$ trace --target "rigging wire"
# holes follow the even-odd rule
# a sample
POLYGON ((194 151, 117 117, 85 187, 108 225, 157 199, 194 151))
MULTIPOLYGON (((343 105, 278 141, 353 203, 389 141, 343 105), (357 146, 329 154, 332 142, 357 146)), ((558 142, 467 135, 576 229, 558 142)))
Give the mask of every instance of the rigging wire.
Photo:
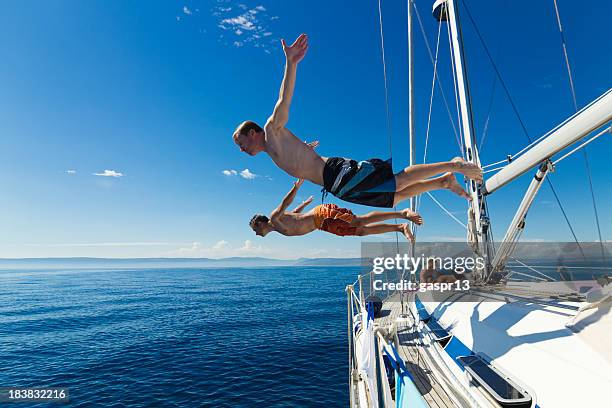
POLYGON ((523 132, 528 141, 532 142, 531 138, 528 132, 525 124, 522 119, 506 84, 502 77, 500 72, 488 48, 480 31, 477 26, 475 21, 472 16, 467 4, 464 0, 463 3, 468 16, 473 26, 487 56, 503 89, 520 124, 523 132))
MULTIPOLYGON (((421 30, 433 67, 433 74, 431 91, 428 111, 428 115, 425 146, 423 160, 425 164, 428 150, 428 143, 435 84, 437 83, 441 93, 455 136, 459 148, 463 157, 463 148, 462 139, 458 133, 443 89, 441 84, 441 80, 437 74, 437 66, 439 55, 439 49, 441 34, 441 28, 442 22, 440 19, 437 32, 435 58, 432 53, 426 33, 415 2, 413 4, 421 30)), ((428 196, 449 216, 460 225, 467 230, 467 226, 456 217, 437 200, 431 193, 427 192, 428 196)), ((454 88, 457 113, 458 111, 458 98, 455 84, 454 88)), ((420 204, 420 196, 417 201, 417 209, 420 204)), ((453 78, 456 85, 455 73, 453 69, 453 78)), ((450 44, 450 31, 449 33, 449 46, 450 44)), ((461 127, 458 132, 461 133, 461 127)), ((453 60, 451 54, 451 62, 453 60)), ((459 116, 458 123, 460 123, 459 116)))
POLYGON ((586 261, 586 257, 583 251, 582 247, 579 242, 572 226, 565 211, 563 206, 562 206, 559 198, 554 188, 549 175, 549 177, 546 177, 546 181, 547 181, 556 200, 568 226, 573 237, 583 257, 586 261))
POLYGON ((386 109, 386 129, 388 138, 389 148, 389 153, 392 154, 393 150, 392 142, 391 125, 391 117, 389 105, 387 72, 385 52, 384 35, 383 28, 382 5, 382 0, 378 0, 379 27, 380 29, 381 51, 382 65, 383 69, 384 85, 385 105, 386 109))
POLYGON ((496 81, 497 83, 496 77, 494 77, 492 87, 491 94, 487 111, 487 115, 483 127, 483 131, 480 142, 478 148, 479 152, 483 152, 482 151, 488 132, 490 119, 494 100, 496 85, 496 81))
MULTIPOLYGON (((563 50, 568 77, 570 90, 575 111, 578 111, 577 101, 571 68, 568 55, 565 37, 561 21, 557 0, 553 0, 563 50)), ((605 252, 603 244, 599 219, 593 185, 588 153, 586 147, 583 147, 582 149, 586 170, 588 177, 592 203, 598 234, 603 259, 605 260, 605 252)))
MULTIPOLYGON (((466 2, 462 1, 464 7, 485 52, 496 74, 510 104, 520 124, 524 134, 530 143, 534 143, 531 138, 514 102, 497 66, 494 61, 492 56, 476 23, 472 15, 466 2)), ((566 222, 575 241, 579 248, 582 255, 586 259, 584 253, 575 233, 570 221, 549 176, 546 180, 564 217, 566 222)))
POLYGON ((553 279, 542 272, 537 270, 533 267, 526 264, 517 259, 518 258, 513 258, 515 262, 519 263, 522 266, 544 277, 548 279, 548 281, 554 281, 554 279, 553 279))
MULTIPOLYGON (((393 156, 393 150, 391 126, 391 117, 388 92, 388 81, 386 64, 384 40, 383 20, 382 9, 382 0, 378 0, 378 8, 379 22, 381 46, 381 54, 383 70, 386 117, 386 126, 389 148, 389 154, 392 162, 393 156)), ((399 234, 396 230, 395 234, 397 251, 399 254, 399 234)), ((394 209, 397 213, 397 209, 395 206, 394 209)), ((395 218, 395 222, 397 223, 397 219, 395 218)))
MULTIPOLYGON (((603 135, 607 133, 612 133, 612 127, 609 123, 605 125, 606 127, 597 134, 570 151, 566 153, 561 157, 556 159, 553 163, 555 165, 584 147, 588 145, 603 135)), ((498 166, 504 163, 509 163, 517 157, 522 151, 512 156, 508 156, 506 159, 482 166, 483 170, 487 169, 494 166, 498 166)), ((496 167, 496 171, 497 169, 501 169, 506 166, 496 167)), ((492 171, 490 170, 486 170, 485 173, 492 171)), ((549 136, 547 134, 542 137, 549 136)))
POLYGON ((569 84, 573 102, 574 108, 576 112, 578 111, 577 102, 573 80, 567 49, 565 37, 561 22, 557 1, 553 0, 555 10, 556 14, 559 31, 560 33, 562 46, 565 59, 566 66, 568 74, 569 84))
POLYGON ((428 145, 430 132, 431 118, 432 111, 433 101, 435 90, 436 79, 438 58, 439 52, 440 37, 441 27, 441 19, 438 25, 438 31, 436 45, 436 50, 434 63, 432 83, 430 95, 427 122, 425 144, 423 158, 423 163, 426 163, 427 154, 428 150, 428 145))
POLYGON ((487 174, 488 173, 497 171, 502 169, 506 167, 504 166, 499 166, 501 167, 497 167, 490 169, 485 170, 484 169, 483 174, 487 174))
POLYGON ((427 195, 449 216, 464 228, 467 229, 467 226, 456 217, 438 201, 430 192, 426 192, 427 195))
POLYGON ((582 152, 584 153, 584 157, 586 169, 588 176, 589 185, 590 189, 591 197, 595 219, 597 228, 600 245, 601 252, 603 261, 606 262, 606 258, 605 251, 602 239, 600 224, 594 191, 591 169, 587 151, 586 147, 582 147, 582 152))
MULTIPOLYGON (((429 103, 426 133, 425 143, 422 163, 426 163, 428 150, 431 120, 432 113, 433 101, 435 91, 435 87, 437 76, 437 68, 439 52, 440 37, 442 21, 440 19, 438 26, 437 38, 436 43, 436 48, 435 59, 433 63, 433 75, 429 103)), ((416 199, 415 211, 419 208, 421 199, 421 194, 416 199)))
MULTIPOLYGON (((455 124, 452 115, 442 84, 441 80, 439 75, 436 76, 438 86, 451 124, 458 145, 460 146, 460 138, 455 124)), ((434 58, 424 26, 417 7, 416 2, 412 2, 422 35, 431 61, 432 65, 434 65, 434 58)), ((437 67, 434 66, 434 67, 437 73, 437 67)))
MULTIPOLYGON (((423 162, 426 162, 426 158, 428 149, 428 141, 435 83, 437 82, 454 132, 457 143, 461 152, 462 157, 464 153, 464 149, 462 137, 463 133, 460 125, 458 133, 443 89, 441 85, 441 81, 437 73, 437 65, 439 53, 439 47, 442 21, 439 22, 436 44, 436 50, 435 59, 432 53, 428 38, 426 33, 415 2, 413 2, 415 12, 428 53, 433 66, 433 73, 432 88, 430 96, 430 103, 428 113, 426 140, 423 162)), ((460 116, 456 74, 454 68, 454 62, 451 45, 450 28, 447 27, 449 45, 454 87, 453 88, 455 99, 455 108, 457 112, 457 119, 459 125, 460 123, 460 116)), ((431 193, 427 192, 427 194, 444 212, 465 229, 468 227, 456 217, 437 200, 431 193)), ((420 199, 416 203, 420 203, 420 199)))
MULTIPOLYGON (((436 47, 435 58, 432 52, 426 32, 416 4, 416 2, 412 2, 419 25, 433 68, 433 74, 432 85, 429 104, 425 146, 423 160, 425 164, 427 156, 429 133, 435 85, 437 82, 448 116, 449 120, 452 126, 455 137, 462 156, 463 152, 462 140, 459 134, 461 132, 461 128, 458 134, 453 118, 439 75, 437 75, 437 66, 439 54, 439 47, 441 35, 441 30, 442 20, 439 21, 436 43, 436 47)), ((467 226, 456 217, 437 200, 433 196, 431 193, 427 192, 428 196, 448 215, 455 221, 464 228, 467 229, 467 226)), ((421 197, 417 197, 417 210, 420 204, 421 197)), ((457 102, 456 88, 455 90, 455 97, 457 102)), ((451 62, 453 60, 451 55, 451 62)))
POLYGON ((456 73, 455 65, 453 55, 452 39, 451 38, 450 27, 447 23, 447 30, 448 36, 450 57, 451 63, 451 67, 453 78, 453 90, 454 92, 457 116, 457 122, 459 127, 460 137, 460 144, 461 156, 465 159, 464 153, 464 149, 463 140, 464 136, 463 132, 463 128, 461 125, 460 111, 459 104, 458 87, 456 73))
POLYGON ((604 129, 600 132, 586 141, 581 144, 561 157, 557 159, 553 162, 553 165, 555 165, 561 161, 568 157, 577 151, 583 148, 587 145, 601 136, 607 133, 612 133, 612 126, 608 126, 608 127, 604 129))
POLYGON ((484 169, 494 166, 504 163, 508 163, 508 159, 504 159, 497 162, 482 166, 483 170, 484 169))

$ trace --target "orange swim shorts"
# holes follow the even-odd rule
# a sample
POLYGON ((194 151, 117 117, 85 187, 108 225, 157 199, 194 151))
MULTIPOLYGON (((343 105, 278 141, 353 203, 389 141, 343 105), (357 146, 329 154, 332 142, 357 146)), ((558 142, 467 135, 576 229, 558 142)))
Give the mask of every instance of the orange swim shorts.
POLYGON ((317 229, 331 233, 340 236, 356 235, 356 227, 351 225, 354 215, 349 209, 339 207, 334 204, 323 204, 314 208, 314 221, 317 229))

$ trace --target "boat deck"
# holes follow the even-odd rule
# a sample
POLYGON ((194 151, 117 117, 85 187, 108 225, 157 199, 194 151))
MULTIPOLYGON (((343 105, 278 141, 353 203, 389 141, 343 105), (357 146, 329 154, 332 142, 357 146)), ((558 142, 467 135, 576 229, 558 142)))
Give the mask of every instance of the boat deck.
MULTIPOLYGON (((416 387, 427 402, 430 407, 441 408, 447 408, 458 407, 453 402, 448 394, 443 388, 434 376, 422 354, 423 352, 422 347, 419 343, 418 335, 413 331, 411 321, 400 323, 397 328, 397 335, 395 341, 395 345, 407 368, 414 379, 416 387)), ((375 323, 380 327, 388 327, 395 322, 397 318, 402 312, 402 305, 399 299, 392 299, 385 300, 379 318, 375 319, 375 323)), ((404 312, 408 311, 408 305, 404 303, 404 312)), ((408 312, 409 320, 412 318, 408 312)))

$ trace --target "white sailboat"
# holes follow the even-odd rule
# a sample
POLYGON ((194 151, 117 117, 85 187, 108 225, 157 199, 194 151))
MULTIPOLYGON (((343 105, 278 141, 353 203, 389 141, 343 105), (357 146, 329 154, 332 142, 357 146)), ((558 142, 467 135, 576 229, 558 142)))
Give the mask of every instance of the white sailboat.
MULTIPOLYGON (((458 293, 387 291, 374 291, 372 281, 381 277, 371 272, 360 277, 354 284, 347 286, 350 407, 609 407, 612 375, 612 279, 602 275, 600 279, 566 280, 541 272, 535 267, 510 261, 517 257, 517 243, 526 224, 527 213, 548 174, 561 160, 600 137, 611 132, 612 108, 612 88, 602 95, 505 162, 494 164, 500 167, 480 185, 469 181, 468 191, 472 198, 466 223, 469 247, 487 260, 486 265, 470 274, 471 290, 458 293), (501 242, 494 246, 490 228, 492 215, 488 211, 486 200, 504 186, 526 172, 534 172, 534 176, 501 242), (372 294, 383 300, 378 311, 372 294)), ((448 25, 456 95, 458 102, 464 159, 480 165, 480 158, 475 138, 457 0, 436 0, 432 13, 439 23, 448 25)), ((412 73, 410 68, 409 85, 411 164, 416 163, 413 120, 412 73)), ((412 67, 412 36, 413 0, 408 0, 409 63, 412 67)), ((600 241, 602 255, 606 256, 604 244, 600 241)), ((411 207, 415 210, 416 200, 411 200, 411 207)))

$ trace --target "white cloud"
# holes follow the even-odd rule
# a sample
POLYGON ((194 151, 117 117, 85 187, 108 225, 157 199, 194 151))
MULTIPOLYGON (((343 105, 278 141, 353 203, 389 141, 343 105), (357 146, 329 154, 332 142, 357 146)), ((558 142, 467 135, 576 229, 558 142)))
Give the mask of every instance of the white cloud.
MULTIPOLYGON (((245 168, 245 169, 239 172, 237 170, 231 169, 227 169, 222 171, 222 174, 226 176, 231 177, 239 175, 243 178, 248 180, 252 180, 260 176, 252 172, 247 168, 245 168)), ((271 179, 268 175, 264 177, 270 180, 272 180, 271 179)))
POLYGON ((68 169, 70 170, 66 170, 66 172, 67 174, 72 175, 76 174, 76 170, 72 169, 68 169))
POLYGON ((239 173, 241 177, 242 177, 245 179, 253 179, 257 177, 257 175, 253 173, 247 168, 248 169, 245 169, 239 173))
POLYGON ((117 178, 122 177, 125 175, 123 173, 115 171, 116 170, 104 170, 104 172, 100 173, 94 173, 92 174, 96 176, 107 177, 112 177, 117 178))
POLYGON ((187 15, 192 15, 192 11, 186 6, 184 6, 183 9, 183 13, 187 15))
POLYGON ((94 243, 70 243, 48 244, 36 244, 38 243, 25 244, 25 246, 36 247, 120 247, 163 246, 168 246, 185 245, 185 243, 169 242, 98 242, 94 243))
POLYGON ((177 256, 203 256, 200 254, 204 248, 202 246, 200 242, 194 242, 188 247, 184 247, 170 252, 170 255, 177 256))
POLYGON ((248 31, 257 29, 251 17, 248 16, 249 13, 232 18, 224 19, 221 22, 222 28, 226 28, 222 26, 225 25, 238 26, 238 27, 248 31))
POLYGON ((237 242, 233 244, 226 240, 222 239, 211 245, 206 245, 197 241, 190 244, 186 244, 178 249, 166 252, 165 256, 176 257, 195 257, 216 258, 260 256, 281 259, 289 259, 327 257, 360 257, 359 250, 347 249, 311 248, 304 248, 300 246, 296 248, 288 247, 270 247, 264 244, 265 240, 252 240, 248 239, 240 243, 237 242))
POLYGON ((236 4, 231 0, 227 0, 223 3, 233 3, 234 7, 227 7, 227 4, 213 8, 213 15, 218 18, 217 26, 225 32, 227 32, 227 37, 222 34, 219 35, 220 40, 233 36, 240 37, 221 41, 227 45, 232 45, 239 48, 248 45, 258 48, 269 54, 271 49, 277 49, 278 39, 273 39, 273 34, 269 27, 271 21, 278 19, 278 16, 270 17, 267 12, 267 9, 262 5, 250 8, 243 4, 236 4))
POLYGON ((213 250, 221 250, 227 248, 229 244, 229 242, 224 240, 219 241, 210 248, 213 250))
POLYGON ((263 246, 258 246, 253 244, 252 240, 245 240, 243 246, 237 249, 237 252, 248 255, 260 255, 271 254, 272 252, 271 250, 263 246))
POLYGON ((254 245, 252 241, 246 240, 240 247, 232 246, 227 240, 221 240, 209 247, 204 245, 200 242, 193 242, 188 246, 180 248, 169 253, 170 256, 201 257, 207 257, 218 258, 235 256, 262 255, 273 256, 273 250, 263 246, 254 245))

